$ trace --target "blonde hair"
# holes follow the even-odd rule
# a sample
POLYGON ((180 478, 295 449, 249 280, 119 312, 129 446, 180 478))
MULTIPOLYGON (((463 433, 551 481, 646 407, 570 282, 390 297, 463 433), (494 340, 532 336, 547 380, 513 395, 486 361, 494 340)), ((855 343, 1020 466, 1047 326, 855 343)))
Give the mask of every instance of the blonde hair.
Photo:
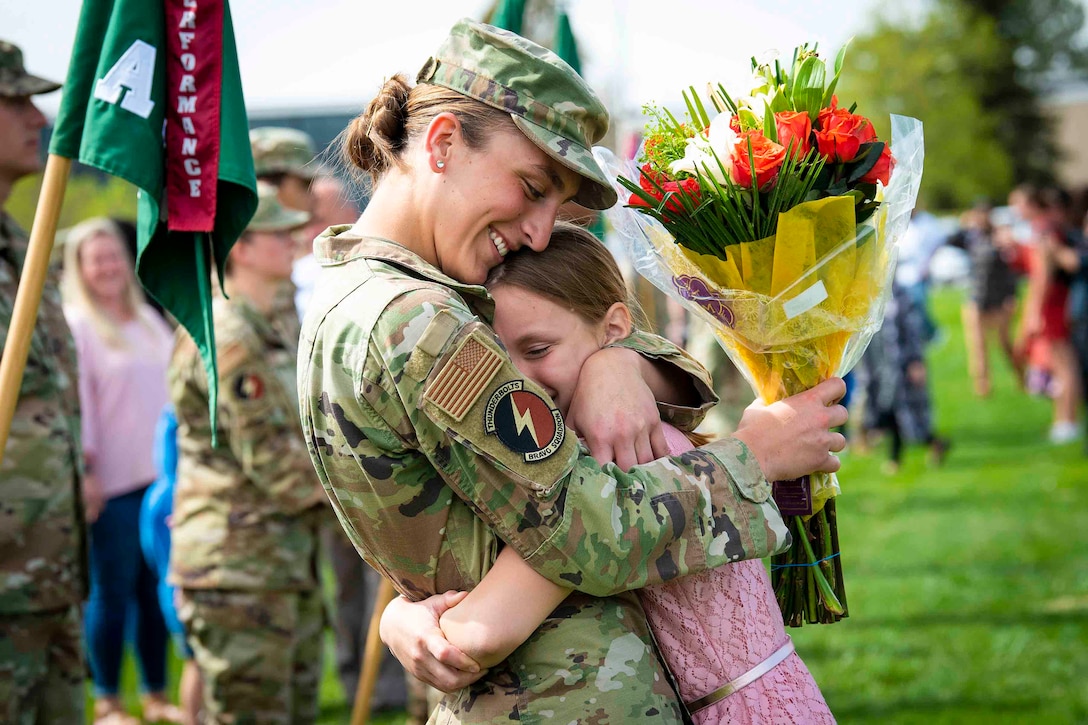
POLYGON ((119 244, 126 262, 127 277, 124 303, 130 313, 144 326, 153 329, 153 324, 148 316, 153 314, 135 277, 133 261, 119 226, 107 217, 98 217, 88 219, 71 228, 66 235, 61 290, 64 303, 86 315, 99 335, 112 347, 125 347, 120 323, 102 311, 88 289, 82 273, 81 253, 84 244, 93 239, 104 236, 113 237, 119 244))

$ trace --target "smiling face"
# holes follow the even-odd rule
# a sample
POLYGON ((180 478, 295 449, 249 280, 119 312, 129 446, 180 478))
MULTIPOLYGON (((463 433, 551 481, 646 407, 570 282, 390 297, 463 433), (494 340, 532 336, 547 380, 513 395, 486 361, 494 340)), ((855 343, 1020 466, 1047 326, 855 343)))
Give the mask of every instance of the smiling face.
POLYGON ((524 375, 539 384, 551 397, 564 417, 568 411, 583 363, 605 344, 604 323, 594 324, 572 311, 564 308, 551 299, 519 287, 500 285, 491 290, 496 305, 494 329, 507 349, 514 364, 524 375))
POLYGON ((560 206, 577 192, 580 177, 550 157, 511 125, 510 129, 492 132, 481 149, 467 147, 457 133, 453 133, 442 162, 434 228, 434 263, 447 275, 462 282, 481 285, 491 269, 500 264, 506 253, 526 246, 538 251, 546 247, 560 206))
POLYGON ((98 302, 114 302, 124 299, 128 291, 128 285, 132 283, 133 274, 126 251, 121 240, 113 234, 98 233, 82 243, 79 250, 80 273, 88 293, 98 302))

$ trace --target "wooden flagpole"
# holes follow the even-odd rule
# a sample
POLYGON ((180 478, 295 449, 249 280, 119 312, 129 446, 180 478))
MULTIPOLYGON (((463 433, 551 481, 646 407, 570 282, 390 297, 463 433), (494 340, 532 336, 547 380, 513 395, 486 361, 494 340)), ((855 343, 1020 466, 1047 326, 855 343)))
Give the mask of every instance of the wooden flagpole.
POLYGON ((0 364, 0 464, 2 462, 18 398, 31 340, 43 291, 71 163, 68 158, 50 154, 47 159, 42 186, 31 231, 27 256, 23 266, 11 320, 0 364))
POLYGON ((380 640, 379 630, 381 617, 386 607, 397 595, 392 583, 384 576, 375 597, 372 616, 369 624, 361 668, 351 718, 351 725, 366 725, 370 712, 370 703, 376 684, 384 652, 384 647, 380 640))

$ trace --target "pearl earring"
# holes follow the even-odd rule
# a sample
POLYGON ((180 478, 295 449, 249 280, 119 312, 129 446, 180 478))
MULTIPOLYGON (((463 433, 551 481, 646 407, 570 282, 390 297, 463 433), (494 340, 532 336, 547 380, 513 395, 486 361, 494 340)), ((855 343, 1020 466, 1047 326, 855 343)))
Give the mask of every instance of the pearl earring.
POLYGON ((441 170, 442 169, 443 169, 445 165, 444 161, 439 160, 436 163, 437 168, 441 170))

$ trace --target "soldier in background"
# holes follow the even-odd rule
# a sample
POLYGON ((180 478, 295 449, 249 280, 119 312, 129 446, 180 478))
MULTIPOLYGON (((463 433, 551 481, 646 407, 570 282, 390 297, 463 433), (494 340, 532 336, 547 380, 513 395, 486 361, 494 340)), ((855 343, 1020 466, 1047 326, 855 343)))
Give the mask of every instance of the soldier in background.
MULTIPOLYGON (((313 139, 304 132, 288 127, 259 127, 250 131, 250 141, 257 180, 275 187, 278 202, 284 207, 311 215, 314 211, 314 201, 310 189, 318 168, 314 160, 315 152, 313 139)), ((301 311, 296 308, 296 287, 291 277, 279 282, 270 318, 286 339, 297 345, 300 329, 301 311)), ((293 255, 296 259, 308 253, 311 240, 304 243, 305 234, 301 229, 293 235, 293 255)))
MULTIPOLYGON (((80 428, 75 345, 62 312, 57 270, 51 268, 44 291, 0 473, 0 723, 80 723, 84 716, 83 667, 79 605, 86 593, 85 528, 82 497, 80 428)), ((18 47, 0 40, 0 209, 6 202, 17 179, 41 171, 40 136, 46 121, 30 97, 58 89, 61 85, 26 73, 18 47)), ((0 211, 0 346, 7 340, 19 278, 27 254, 28 236, 5 212, 0 211)))
POLYGON ((314 142, 310 136, 304 132, 288 127, 259 127, 250 131, 250 141, 257 180, 275 186, 279 203, 287 208, 308 213, 312 212, 312 200, 310 192, 310 185, 316 173, 314 142))
POLYGON ((204 706, 207 722, 255 721, 265 723, 305 723, 316 721, 324 618, 316 570, 317 532, 320 519, 328 514, 327 497, 318 483, 302 437, 295 389, 296 341, 284 338, 269 319, 278 284, 289 278, 293 259, 290 233, 309 220, 306 213, 284 209, 277 200, 274 187, 260 183, 258 210, 228 258, 226 288, 229 299, 216 298, 214 312, 219 372, 218 445, 214 448, 208 412, 208 387, 198 351, 191 339, 181 332, 168 378, 178 420, 179 465, 173 520, 171 583, 180 588, 179 614, 204 679, 204 706))

